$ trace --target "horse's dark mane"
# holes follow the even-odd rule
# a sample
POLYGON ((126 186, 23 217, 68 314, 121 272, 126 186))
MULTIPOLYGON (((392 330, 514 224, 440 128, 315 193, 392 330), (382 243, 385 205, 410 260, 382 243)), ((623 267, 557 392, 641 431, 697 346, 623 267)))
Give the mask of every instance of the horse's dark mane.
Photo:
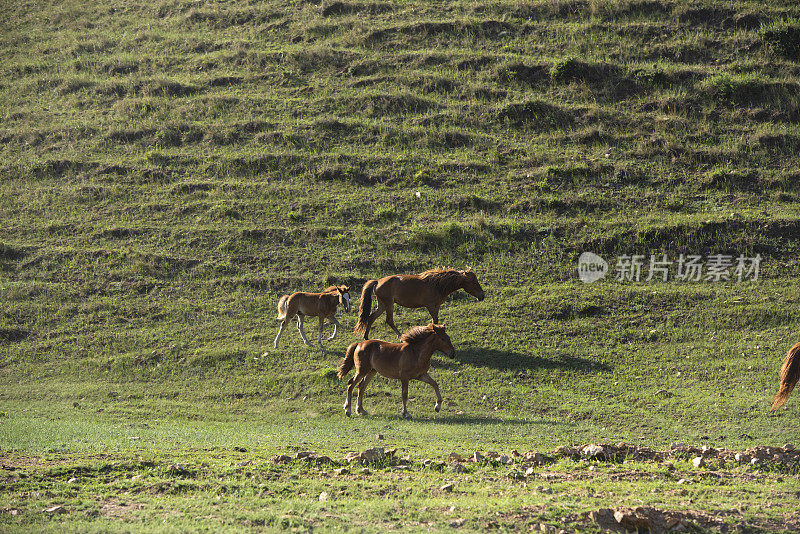
POLYGON ((448 295, 461 287, 464 276, 460 271, 450 269, 438 268, 425 271, 417 275, 422 279, 428 281, 443 295, 448 295))
POLYGON ((412 344, 422 342, 429 336, 436 333, 435 332, 432 325, 426 326, 417 326, 410 329, 401 335, 400 340, 407 343, 412 344))

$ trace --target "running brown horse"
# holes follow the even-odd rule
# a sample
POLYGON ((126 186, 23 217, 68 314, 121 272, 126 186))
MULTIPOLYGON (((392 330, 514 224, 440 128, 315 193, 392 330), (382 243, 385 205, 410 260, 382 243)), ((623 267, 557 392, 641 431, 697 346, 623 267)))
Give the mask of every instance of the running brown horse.
POLYGON ((783 363, 780 373, 780 382, 779 389, 774 398, 774 401, 770 411, 772 411, 782 406, 787 400, 800 378, 800 341, 789 350, 783 363))
POLYGON ((335 316, 338 304, 342 304, 346 313, 350 311, 350 303, 349 286, 330 286, 321 293, 313 293, 297 292, 290 295, 285 295, 280 298, 278 304, 278 315, 276 319, 281 322, 278 333, 274 341, 274 347, 277 348, 279 340, 288 321, 297 315, 298 321, 297 327, 305 344, 310 345, 303 329, 304 316, 318 316, 319 322, 318 346, 322 347, 321 339, 325 320, 329 318, 330 324, 334 324, 334 332, 327 340, 334 339, 340 324, 335 316))
POLYGON ((373 323, 385 310, 387 323, 399 336, 400 332, 393 322, 393 308, 394 302, 406 308, 427 308, 434 323, 438 323, 438 315, 441 305, 449 295, 459 289, 463 289, 481 302, 485 296, 474 272, 469 268, 463 271, 449 269, 435 269, 426 271, 417 275, 392 275, 376 280, 370 280, 364 285, 361 296, 358 321, 353 334, 363 335, 365 340, 369 338, 369 331, 373 323), (378 299, 377 309, 371 313, 371 301, 373 293, 378 299))
POLYGON ((410 380, 418 380, 433 386, 437 399, 434 409, 439 412, 442 400, 438 385, 428 374, 432 354, 438 350, 451 358, 455 358, 455 350, 444 326, 431 323, 427 326, 419 326, 411 328, 402 335, 400 344, 377 340, 368 340, 352 343, 348 348, 338 370, 338 378, 343 378, 355 367, 355 376, 348 380, 344 409, 347 416, 351 415, 352 388, 358 386, 357 408, 356 412, 361 415, 365 414, 362 403, 365 389, 377 372, 388 378, 401 380, 402 389, 403 418, 412 419, 407 410, 408 384, 410 380))

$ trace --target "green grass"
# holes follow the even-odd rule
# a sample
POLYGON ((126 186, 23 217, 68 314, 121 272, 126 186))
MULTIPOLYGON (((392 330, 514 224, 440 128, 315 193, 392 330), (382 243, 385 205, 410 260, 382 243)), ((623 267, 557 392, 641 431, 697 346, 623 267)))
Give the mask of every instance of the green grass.
MULTIPOLYGON (((4 465, 0 509, 20 509, 21 515, 0 514, 4 530, 156 530, 227 529, 444 529, 461 516, 463 529, 523 529, 603 507, 652 503, 670 487, 659 508, 675 511, 697 510, 770 532, 795 527, 796 469, 782 473, 734 467, 723 469, 726 490, 714 474, 697 475, 698 493, 684 496, 658 464, 644 464, 628 482, 602 478, 619 465, 600 464, 595 497, 586 497, 585 464, 565 462, 563 486, 549 497, 486 469, 463 477, 464 493, 439 495, 448 473, 376 469, 373 476, 334 483, 331 502, 314 499, 331 481, 321 470, 268 466, 264 459, 299 446, 335 456, 374 445, 376 433, 416 461, 478 450, 551 450, 560 445, 623 441, 665 449, 674 441, 736 449, 799 441, 796 398, 778 413, 767 414, 783 355, 797 341, 798 311, 800 84, 795 40, 800 11, 793 2, 481 2, 156 2, 63 2, 53 4, 17 3, 0 14, 0 449, 4 465), (457 348, 456 360, 435 357, 432 372, 446 401, 437 415, 428 385, 411 385, 411 422, 400 420, 399 384, 376 378, 367 392, 368 417, 343 418, 343 384, 332 374, 352 337, 355 315, 338 314, 345 330, 322 351, 304 347, 293 327, 273 350, 275 304, 280 294, 346 282, 357 292, 366 280, 392 273, 418 272, 439 265, 474 268, 488 296, 479 304, 460 292, 445 303, 440 316, 457 348), (583 251, 597 252, 612 264, 623 254, 760 254, 764 260, 758 282, 583 284, 576 279, 576 260, 583 251), (168 465, 209 463, 208 474, 172 485, 168 465), (55 466, 91 473, 73 489, 55 466), (151 470, 165 489, 123 482, 151 470), (247 459, 260 463, 246 476, 226 464, 247 459), (39 510, 64 502, 70 512, 50 517, 39 510), (122 500, 138 507, 114 511, 122 500)), ((400 329, 429 321, 426 312, 397 309, 400 329)), ((373 335, 395 338, 380 319, 373 335)))

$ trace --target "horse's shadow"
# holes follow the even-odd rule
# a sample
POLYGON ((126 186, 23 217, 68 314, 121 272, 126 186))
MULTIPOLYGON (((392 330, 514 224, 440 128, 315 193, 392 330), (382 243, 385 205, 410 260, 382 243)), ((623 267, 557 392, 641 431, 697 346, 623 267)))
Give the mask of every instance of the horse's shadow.
POLYGON ((462 415, 446 415, 432 416, 415 413, 413 421, 444 425, 469 425, 473 424, 482 425, 501 425, 505 426, 514 425, 526 425, 539 424, 546 425, 575 426, 575 423, 567 421, 551 419, 533 419, 505 418, 464 414, 462 415))
POLYGON ((468 347, 457 347, 455 360, 439 359, 436 364, 437 368, 456 370, 462 363, 478 367, 487 367, 502 371, 509 371, 527 369, 551 369, 570 370, 586 372, 606 372, 612 370, 611 366, 603 362, 575 356, 566 356, 555 354, 544 357, 510 351, 466 346, 468 347))

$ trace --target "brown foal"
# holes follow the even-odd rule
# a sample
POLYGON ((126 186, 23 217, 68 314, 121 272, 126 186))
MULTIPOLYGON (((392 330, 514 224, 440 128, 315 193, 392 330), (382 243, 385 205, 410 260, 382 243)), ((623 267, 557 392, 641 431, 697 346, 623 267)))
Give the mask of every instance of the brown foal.
POLYGON ((440 410, 442 399, 437 383, 428 374, 432 353, 438 350, 451 358, 455 358, 455 350, 444 326, 431 323, 426 327, 420 326, 411 328, 402 335, 400 343, 391 343, 379 340, 367 340, 350 344, 338 370, 338 378, 343 378, 355 367, 355 376, 348 380, 344 409, 347 416, 351 415, 352 389, 358 385, 357 407, 356 412, 360 415, 365 414, 362 403, 365 389, 377 372, 388 378, 401 380, 402 389, 403 418, 412 419, 407 410, 408 384, 410 380, 419 380, 432 386, 436 395, 437 400, 434 408, 436 412, 440 410))
POLYGON ((338 304, 342 304, 346 313, 350 311, 350 305, 349 286, 330 286, 321 293, 313 293, 297 292, 290 295, 284 295, 279 299, 277 320, 281 322, 278 333, 274 341, 274 347, 277 348, 279 340, 288 321, 297 315, 298 321, 297 327, 305 344, 310 345, 303 328, 304 316, 317 316, 319 320, 319 331, 317 344, 322 347, 321 339, 326 318, 334 327, 334 332, 327 340, 334 339, 340 324, 335 316, 338 304))

